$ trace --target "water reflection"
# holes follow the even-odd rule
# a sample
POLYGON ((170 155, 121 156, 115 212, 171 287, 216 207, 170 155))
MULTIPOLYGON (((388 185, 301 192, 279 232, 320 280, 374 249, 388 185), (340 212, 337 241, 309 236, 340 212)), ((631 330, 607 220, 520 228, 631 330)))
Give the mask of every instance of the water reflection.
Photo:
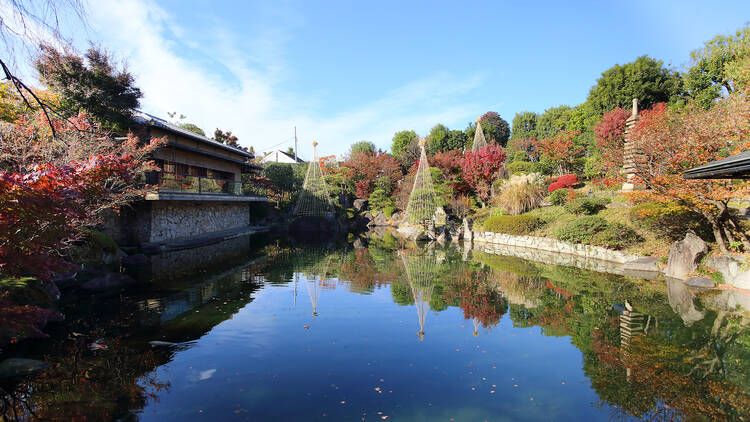
POLYGON ((53 366, 38 377, 3 384, 3 414, 13 419, 70 420, 87 416, 89 420, 128 419, 180 420, 213 405, 215 419, 272 419, 264 409, 274 408, 278 419, 362 419, 361 409, 376 409, 392 419, 419 420, 449 419, 482 420, 501 414, 518 419, 606 419, 613 418, 655 420, 695 419, 742 420, 750 408, 750 341, 747 311, 740 307, 743 298, 727 294, 698 294, 677 283, 651 282, 482 252, 404 245, 385 235, 362 249, 300 247, 280 241, 248 253, 243 260, 208 270, 190 278, 172 278, 127 292, 120 298, 71 297, 63 310, 68 317, 48 341, 12 349, 10 354, 44 359, 53 366), (89 351, 89 342, 104 337, 108 351, 89 351), (242 404, 240 414, 219 405, 223 399, 242 404), (310 305, 295 307, 298 290, 305 290, 310 305), (197 353, 206 367, 192 369, 189 358, 197 353), (416 307, 418 342, 413 337, 414 311, 416 307), (234 385, 230 379, 231 370, 241 374, 234 385), (381 378, 400 387, 384 388, 381 378), (316 323, 311 329, 308 325, 311 311, 316 323))

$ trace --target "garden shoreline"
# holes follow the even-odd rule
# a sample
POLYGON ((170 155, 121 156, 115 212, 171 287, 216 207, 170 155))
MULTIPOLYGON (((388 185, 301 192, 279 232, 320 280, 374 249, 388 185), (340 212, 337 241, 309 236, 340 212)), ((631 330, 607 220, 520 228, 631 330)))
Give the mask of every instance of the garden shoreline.
POLYGON ((658 277, 663 272, 658 264, 659 258, 647 257, 595 246, 568 242, 546 237, 523 236, 483 231, 472 231, 473 242, 497 246, 482 248, 483 252, 514 256, 521 258, 545 262, 552 260, 559 262, 548 262, 560 265, 564 265, 623 275, 631 275, 651 279, 658 277), (542 252, 540 254, 528 253, 533 250, 542 252), (554 254, 562 259, 555 259, 554 254), (580 258, 586 259, 582 263, 580 258), (574 257, 566 260, 565 257, 574 257))

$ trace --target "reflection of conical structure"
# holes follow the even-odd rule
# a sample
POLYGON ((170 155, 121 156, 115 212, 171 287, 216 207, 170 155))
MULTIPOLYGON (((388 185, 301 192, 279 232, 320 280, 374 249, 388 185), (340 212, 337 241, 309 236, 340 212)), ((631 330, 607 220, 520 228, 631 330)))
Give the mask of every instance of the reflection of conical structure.
POLYGON ((406 210, 406 221, 411 224, 427 226, 433 220, 437 207, 435 192, 429 165, 426 154, 425 147, 425 138, 420 141, 421 154, 417 171, 415 177, 414 184, 411 192, 406 210))
POLYGON ((418 315, 419 331, 419 341, 423 340, 427 312, 429 311, 429 301, 433 292, 434 280, 439 270, 439 266, 435 254, 411 255, 401 252, 399 252, 406 270, 407 279, 411 289, 418 315))
POLYGON ((481 120, 478 118, 476 122, 476 129, 474 138, 471 149, 472 152, 477 152, 481 148, 487 146, 487 142, 481 125, 481 120))
POLYGON ((318 301, 320 294, 320 290, 319 286, 325 279, 327 275, 327 270, 331 259, 330 255, 327 259, 324 270, 320 275, 320 277, 313 275, 310 280, 306 281, 305 283, 310 299, 312 307, 312 316, 317 316, 318 301))
POLYGON ((480 322, 478 318, 474 317, 472 320, 474 327, 473 337, 474 336, 478 336, 478 331, 480 324, 480 322))
POLYGON ((313 142, 313 159, 310 161, 304 182, 303 187, 294 210, 294 216, 328 216, 333 210, 321 166, 318 160, 316 148, 318 142, 313 142))

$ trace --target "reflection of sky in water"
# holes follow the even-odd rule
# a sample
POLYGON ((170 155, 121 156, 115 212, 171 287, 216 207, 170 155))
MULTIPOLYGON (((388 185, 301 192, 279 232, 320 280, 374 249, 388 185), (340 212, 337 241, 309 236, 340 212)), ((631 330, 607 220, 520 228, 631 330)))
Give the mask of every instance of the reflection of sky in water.
POLYGON ((293 299, 294 285, 285 285, 267 286, 254 294, 255 299, 230 319, 219 324, 189 349, 179 352, 172 361, 157 370, 159 378, 179 377, 180 373, 188 374, 186 384, 173 383, 172 388, 144 410, 142 418, 146 420, 179 420, 203 413, 222 419, 245 415, 251 420, 354 420, 363 416, 372 421, 385 414, 392 420, 434 420, 454 418, 458 420, 534 420, 552 415, 559 419, 607 419, 609 407, 592 407, 598 400, 581 370, 582 354, 566 337, 542 336, 540 328, 515 328, 507 313, 493 330, 481 329, 479 337, 474 337, 472 320, 465 320, 460 309, 452 307, 439 313, 428 312, 424 341, 418 341, 418 323, 414 307, 394 304, 389 286, 377 288, 369 295, 354 294, 343 288, 322 290, 318 302, 318 316, 312 316, 309 296, 298 282, 296 308, 293 299))

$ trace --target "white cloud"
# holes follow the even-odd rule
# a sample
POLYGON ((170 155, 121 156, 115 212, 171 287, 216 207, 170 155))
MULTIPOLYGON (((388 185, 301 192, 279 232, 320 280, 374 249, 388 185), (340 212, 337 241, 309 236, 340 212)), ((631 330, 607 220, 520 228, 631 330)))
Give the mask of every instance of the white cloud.
POLYGON ((330 114, 321 112, 315 105, 324 102, 317 98, 295 99, 301 96, 284 89, 284 80, 288 68, 282 51, 290 36, 282 30, 260 28, 252 40, 241 40, 223 28, 222 23, 208 18, 212 28, 184 28, 165 10, 146 0, 100 0, 90 3, 90 23, 95 37, 109 50, 124 58, 145 95, 142 104, 143 110, 164 117, 168 111, 178 111, 209 133, 216 127, 232 130, 244 145, 254 145, 258 151, 291 138, 295 124, 300 138, 300 151, 303 156, 311 155, 310 142, 314 139, 321 141, 321 155, 342 154, 352 142, 364 139, 371 140, 384 149, 388 147, 393 133, 402 129, 414 129, 424 134, 432 125, 441 122, 461 128, 477 114, 479 107, 466 99, 466 93, 477 88, 484 79, 479 73, 462 80, 450 74, 433 74, 385 93, 352 109, 330 114), (204 33, 203 38, 191 37, 191 31, 204 33), (208 46, 205 33, 212 34, 208 46))

